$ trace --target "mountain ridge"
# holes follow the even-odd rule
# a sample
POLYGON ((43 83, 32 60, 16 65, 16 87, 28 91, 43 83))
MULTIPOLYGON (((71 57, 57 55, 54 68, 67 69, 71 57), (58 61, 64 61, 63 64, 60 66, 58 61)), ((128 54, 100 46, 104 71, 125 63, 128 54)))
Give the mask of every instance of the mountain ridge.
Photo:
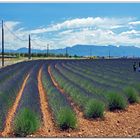
MULTIPOLYGON (((95 45, 83 45, 77 44, 79 45, 75 45, 71 47, 62 48, 63 49, 50 49, 49 51, 50 53, 61 54, 65 54, 66 52, 66 48, 67 48, 67 50, 68 54, 74 56, 72 55, 83 56, 110 56, 108 55, 113 56, 140 56, 140 48, 133 46, 119 46, 119 47, 111 45, 106 46, 102 45, 103 46, 95 45)), ((20 48, 16 50, 5 50, 5 52, 22 53, 28 53, 28 48, 22 47, 24 48, 20 48)), ((32 48, 32 53, 47 53, 47 50, 33 49, 32 48)))

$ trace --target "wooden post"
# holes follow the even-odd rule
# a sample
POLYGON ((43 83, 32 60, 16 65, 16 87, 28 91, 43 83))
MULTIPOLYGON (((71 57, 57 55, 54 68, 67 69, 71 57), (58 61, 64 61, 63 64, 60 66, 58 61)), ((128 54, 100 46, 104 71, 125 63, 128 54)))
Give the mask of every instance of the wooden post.
POLYGON ((49 44, 47 44, 47 57, 49 57, 49 44))
POLYGON ((92 58, 92 48, 90 48, 90 58, 92 58))
POLYGON ((68 48, 66 46, 66 57, 68 57, 68 48))
POLYGON ((110 49, 109 52, 109 60, 111 56, 110 55, 110 49))
POLYGON ((31 40, 30 42, 31 39, 29 34, 29 44, 28 55, 28 59, 31 59, 31 40))
POLYGON ((2 68, 4 65, 4 32, 3 23, 3 19, 2 21, 2 68))

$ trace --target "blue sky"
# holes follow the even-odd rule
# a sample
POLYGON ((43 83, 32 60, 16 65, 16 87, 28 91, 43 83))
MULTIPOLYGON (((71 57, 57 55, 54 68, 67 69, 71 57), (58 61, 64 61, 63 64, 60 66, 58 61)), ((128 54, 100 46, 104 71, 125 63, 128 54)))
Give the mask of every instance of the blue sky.
MULTIPOLYGON (((134 45, 140 48, 140 13, 139 15, 140 7, 140 3, 79 3, 20 3, 0 3, 0 19, 4 20, 7 27, 18 36, 23 39, 27 40, 29 32, 31 34, 32 38, 36 43, 32 43, 35 49, 39 47, 35 44, 40 44, 40 48, 43 49, 49 43, 52 48, 61 48, 78 44, 86 44, 109 45, 134 45)), ((9 33, 7 29, 5 29, 6 46, 7 48, 16 49, 22 47, 26 47, 27 41, 21 41, 15 38, 9 33)))

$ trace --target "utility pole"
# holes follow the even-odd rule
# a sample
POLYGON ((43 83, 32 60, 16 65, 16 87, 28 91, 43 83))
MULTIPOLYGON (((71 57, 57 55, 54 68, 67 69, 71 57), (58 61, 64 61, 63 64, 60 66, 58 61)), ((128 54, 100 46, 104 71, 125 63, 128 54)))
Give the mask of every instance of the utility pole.
POLYGON ((66 46, 66 57, 68 57, 68 48, 66 46))
POLYGON ((135 58, 134 52, 133 54, 133 58, 135 58))
POLYGON ((49 44, 47 44, 47 57, 49 57, 49 44))
POLYGON ((92 56, 92 48, 90 48, 90 59, 92 56))
POLYGON ((3 23, 3 19, 2 21, 2 68, 4 65, 4 32, 3 23))
POLYGON ((109 51, 109 60, 110 58, 110 49, 109 51))
POLYGON ((125 59, 125 51, 123 51, 123 56, 125 59))
POLYGON ((29 44, 28 55, 28 59, 31 59, 31 42, 30 33, 29 36, 29 44))

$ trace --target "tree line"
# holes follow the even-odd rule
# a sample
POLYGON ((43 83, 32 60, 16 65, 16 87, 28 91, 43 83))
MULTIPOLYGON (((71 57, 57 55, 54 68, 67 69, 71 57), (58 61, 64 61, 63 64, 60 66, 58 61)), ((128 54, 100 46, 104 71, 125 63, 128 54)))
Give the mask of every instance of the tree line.
MULTIPOLYGON (((31 53, 31 57, 65 57, 72 58, 70 57, 79 58, 83 57, 81 56, 77 56, 75 53, 75 55, 61 54, 62 53, 58 54, 50 53, 49 54, 45 53, 31 53)), ((4 55, 5 57, 9 57, 13 58, 11 57, 16 58, 14 57, 18 58, 23 57, 28 57, 29 54, 27 53, 17 53, 11 52, 13 53, 9 52, 5 52, 4 55)), ((1 57, 1 52, 0 55, 1 57)))

